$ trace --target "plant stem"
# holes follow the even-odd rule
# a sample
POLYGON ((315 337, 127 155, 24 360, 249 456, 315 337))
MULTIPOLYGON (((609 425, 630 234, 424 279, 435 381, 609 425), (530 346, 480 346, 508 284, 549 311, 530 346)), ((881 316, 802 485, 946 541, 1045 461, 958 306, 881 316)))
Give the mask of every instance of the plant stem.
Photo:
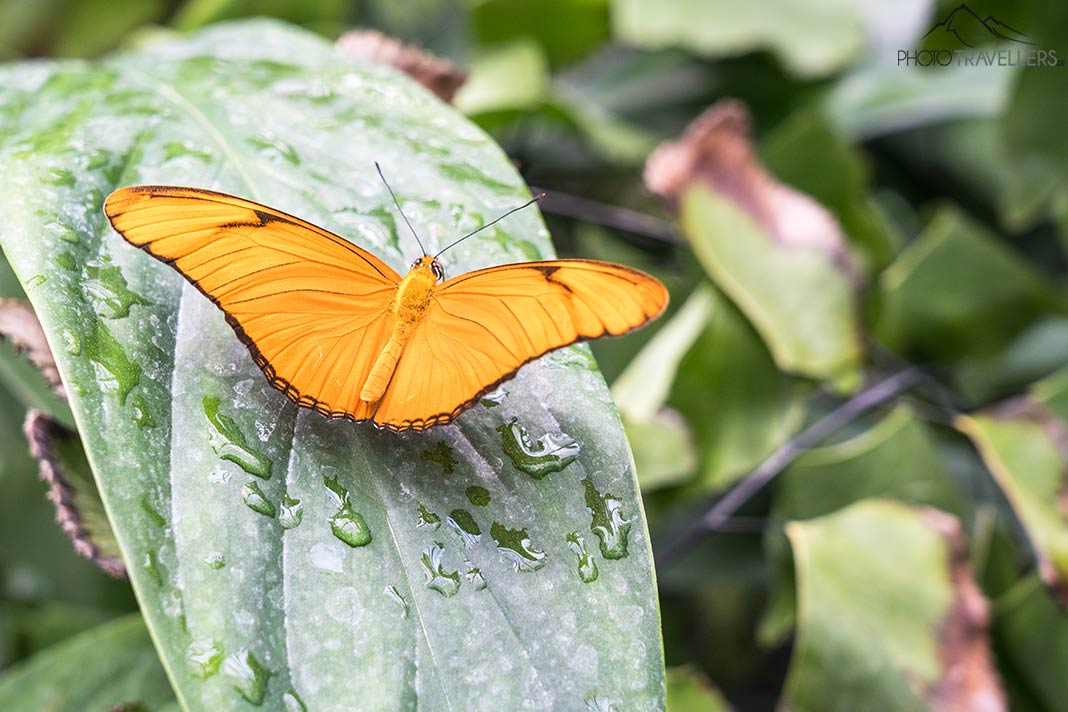
POLYGON ((926 379, 921 369, 914 367, 908 367, 863 390, 818 420, 809 427, 782 445, 688 528, 679 538, 665 548, 656 558, 656 565, 664 566, 694 546, 706 535, 716 531, 742 506, 806 450, 816 445, 862 414, 892 399, 926 379))

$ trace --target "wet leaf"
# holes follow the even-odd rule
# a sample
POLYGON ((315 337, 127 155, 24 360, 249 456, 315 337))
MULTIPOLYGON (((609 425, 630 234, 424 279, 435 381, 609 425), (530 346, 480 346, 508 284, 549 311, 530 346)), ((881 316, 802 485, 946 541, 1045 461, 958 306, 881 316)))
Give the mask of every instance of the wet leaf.
POLYGON ((84 712, 88 710, 108 710, 125 703, 141 702, 145 709, 156 710, 173 701, 174 696, 141 616, 134 614, 99 626, 38 653, 27 661, 5 671, 0 678, 0 707, 9 712, 37 712, 44 709, 53 712, 84 712))
POLYGON ((890 501, 865 500, 829 516, 787 525, 797 569, 799 626, 785 692, 786 704, 797 710, 854 710, 868 700, 878 699, 883 708, 901 710, 1007 709, 988 643, 989 605, 968 572, 966 548, 957 520, 934 509, 917 509, 890 501))
MULTIPOLYGON (((297 410, 266 382, 217 309, 164 265, 130 246, 109 230, 100 206, 112 188, 137 183, 186 184, 241 194, 314 221, 372 250, 401 272, 417 254, 372 166, 379 160, 429 250, 484 223, 529 195, 500 150, 463 118, 392 69, 347 59, 316 37, 273 22, 222 25, 176 43, 153 45, 100 64, 37 64, 7 68, 0 83, 0 121, 19 129, 0 138, 0 206, 7 217, 0 240, 38 313, 68 390, 79 428, 136 593, 178 696, 189 709, 282 709, 288 704, 326 711, 359 704, 374 709, 580 708, 588 695, 655 708, 663 705, 663 667, 650 551, 627 446, 602 378, 585 346, 562 351, 524 368, 493 407, 480 406, 431 433, 394 434, 297 410), (533 442, 560 434, 575 442, 575 460, 537 480, 511 465, 497 428, 517 418, 533 442), (86 287, 89 265, 116 266, 127 289, 140 297, 125 316, 98 310, 86 287), (470 545, 440 523, 465 504, 471 486, 487 490, 489 503, 470 512, 483 536, 470 545), (439 571, 458 574, 458 590, 448 597, 426 585, 422 556, 440 542, 439 571), (603 556, 587 504, 590 482, 609 511, 605 534, 626 538, 603 556), (600 574, 585 584, 566 537, 578 531, 600 574), (420 456, 440 442, 453 453, 453 473, 420 456), (492 536, 496 524, 503 549, 536 557, 538 565, 519 568, 492 536), (440 528, 420 527, 420 503, 440 528), (57 170, 69 171, 73 180, 46 181, 57 170)), ((462 244, 444 258, 450 273, 552 254, 537 212, 525 212, 462 244)))

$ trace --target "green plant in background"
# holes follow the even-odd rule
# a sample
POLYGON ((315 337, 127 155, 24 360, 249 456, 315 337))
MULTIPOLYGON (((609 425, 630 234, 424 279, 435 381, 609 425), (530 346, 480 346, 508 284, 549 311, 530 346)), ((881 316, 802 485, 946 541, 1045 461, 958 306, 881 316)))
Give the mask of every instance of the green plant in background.
MULTIPOLYGON (((781 699, 794 710, 975 708, 1057 709, 1068 693, 1064 490, 1068 335, 1065 246, 1068 145, 1057 121, 1068 73, 1063 67, 903 67, 896 51, 946 41, 922 35, 957 6, 916 0, 887 11, 859 3, 753 5, 672 0, 512 0, 273 4, 205 2, 142 4, 116 21, 92 0, 68 0, 41 10, 2 8, 8 55, 97 55, 116 45, 142 46, 97 64, 16 63, 4 70, 0 106, 4 222, 0 243, 18 275, 0 272, 2 296, 30 295, 60 365, 74 416, 11 347, 0 353, 0 387, 14 407, 3 410, 0 649, 10 670, 0 681, 4 709, 31 709, 61 698, 67 709, 140 701, 147 709, 368 707, 598 709, 765 709, 781 699), (588 350, 575 348, 530 369, 451 428, 398 440, 293 411, 271 392, 212 307, 108 231, 98 206, 114 186, 151 181, 222 187, 312 218, 404 266, 407 246, 365 165, 377 159, 397 173, 405 209, 446 236, 472 227, 525 193, 503 156, 472 126, 393 71, 336 54, 303 30, 259 22, 225 25, 177 39, 171 33, 263 11, 332 38, 350 25, 367 24, 453 57, 472 71, 453 103, 499 142, 529 184, 551 192, 542 209, 562 253, 628 262, 658 274, 672 289, 673 311, 653 330, 592 348, 627 429, 657 561, 666 677, 645 522, 621 432, 588 350), (73 557, 48 515, 18 428, 31 407, 78 426, 100 495, 68 439, 62 452, 91 541, 118 541, 141 607, 135 615, 129 589, 73 557), (114 662, 82 671, 87 650, 112 649, 114 662)), ((460 268, 545 255, 549 245, 529 215, 456 255, 460 268)), ((1030 1, 1010 7, 971 6, 1068 58, 1065 10, 1030 1)))

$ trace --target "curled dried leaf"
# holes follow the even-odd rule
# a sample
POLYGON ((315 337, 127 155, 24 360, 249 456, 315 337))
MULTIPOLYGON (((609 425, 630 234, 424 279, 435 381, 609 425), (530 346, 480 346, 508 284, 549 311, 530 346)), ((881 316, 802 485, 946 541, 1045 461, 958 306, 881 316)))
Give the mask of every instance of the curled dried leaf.
POLYGON ((688 126, 679 140, 663 143, 651 153, 644 168, 644 181, 648 189, 677 207, 682 194, 692 185, 703 184, 734 202, 759 224, 770 238, 784 247, 818 249, 834 256, 835 261, 852 275, 857 273, 856 261, 846 247, 844 235, 833 215, 809 196, 779 182, 765 170, 754 153, 751 132, 751 117, 745 105, 738 100, 726 99, 715 103, 688 126))
POLYGON ((39 321, 31 306, 26 301, 15 299, 0 299, 0 338, 10 341, 19 352, 25 353, 31 364, 39 370, 51 388, 62 398, 66 399, 66 393, 52 354, 39 321))
POLYGON ((77 554, 92 561, 112 577, 123 579, 127 577, 126 569, 119 553, 91 479, 87 477, 88 466, 77 434, 46 413, 36 410, 29 410, 23 428, 32 456, 39 462, 39 478, 48 485, 47 499, 55 506, 57 522, 71 541, 77 554), (84 464, 82 472, 74 472, 73 468, 84 464))
POLYGON ((921 515, 926 524, 943 536, 949 548, 949 572, 954 598, 939 634, 939 654, 942 672, 938 680, 928 686, 923 696, 934 712, 955 712, 959 711, 998 712, 1007 709, 1007 700, 990 653, 990 605, 973 578, 968 565, 967 545, 957 519, 939 510, 921 509, 921 515))
POLYGON ((431 54, 419 48, 408 45, 374 30, 355 30, 344 34, 336 41, 336 46, 344 54, 392 66, 406 73, 447 103, 451 103, 455 94, 467 79, 467 71, 449 61, 431 54))

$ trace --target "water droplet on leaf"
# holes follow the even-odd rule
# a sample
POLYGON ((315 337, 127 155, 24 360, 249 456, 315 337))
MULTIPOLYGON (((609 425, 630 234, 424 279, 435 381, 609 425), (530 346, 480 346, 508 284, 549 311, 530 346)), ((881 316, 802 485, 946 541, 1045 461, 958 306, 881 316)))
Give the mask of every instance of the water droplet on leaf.
POLYGON ((585 490, 586 509, 591 516, 591 532, 598 536, 602 556, 606 559, 620 559, 628 556, 628 543, 631 521, 622 515, 622 502, 609 493, 602 496, 594 485, 591 478, 588 477, 582 480, 585 490))
POLYGON ((218 673, 219 669, 224 657, 224 652, 220 645, 214 641, 208 640, 196 640, 191 643, 187 650, 187 659, 191 665, 193 674, 202 679, 206 679, 218 673))
POLYGON ((333 534, 340 540, 352 547, 358 547, 368 545, 372 540, 372 534, 363 516, 352 508, 348 489, 341 485, 337 477, 332 478, 324 476, 323 481, 331 497, 340 509, 329 519, 333 534))
POLYGON ((421 562, 426 576, 426 587, 437 592, 446 597, 450 597, 456 594, 460 587, 460 574, 455 571, 450 572, 445 570, 442 561, 444 550, 443 544, 439 542, 434 542, 422 552, 421 562))
POLYGON ((502 447, 516 468, 539 480, 550 473, 560 471, 576 459, 580 451, 580 446, 575 440, 564 434, 547 434, 535 440, 530 437, 524 427, 514 417, 510 422, 496 427, 502 438, 502 447))
POLYGON ((302 520, 303 512, 303 505, 301 501, 296 499, 290 498, 287 493, 282 500, 279 513, 279 521, 283 528, 287 529, 291 529, 299 526, 302 520))
POLYGON ((464 548, 469 548, 477 544, 481 537, 481 531, 477 523, 471 513, 466 510, 460 509, 454 509, 447 517, 446 522, 458 535, 463 543, 464 548))
POLYGON ((440 516, 429 511, 421 501, 418 504, 418 511, 419 515, 417 523, 417 528, 428 528, 431 530, 436 530, 440 527, 441 521, 440 516))
POLYGON ((221 459, 233 462, 250 474, 268 480, 271 475, 271 461, 266 456, 250 447, 244 435, 233 419, 219 411, 221 401, 218 397, 206 396, 203 400, 204 412, 211 426, 209 430, 209 441, 213 450, 221 459))
POLYGON ((242 497, 245 503, 249 508, 258 513, 271 518, 275 517, 277 511, 275 507, 267 498, 256 481, 249 481, 242 487, 241 492, 242 497))
POLYGON ((514 571, 521 572, 533 572, 543 567, 547 562, 545 552, 539 550, 534 547, 525 528, 517 529, 510 529, 497 522, 492 522, 490 533, 497 545, 497 549, 512 565, 514 571))
POLYGON ((589 583, 597 580, 599 573, 596 562, 587 550, 584 541, 575 531, 567 535, 566 539, 568 547, 578 558, 578 570, 580 578, 584 583, 589 583))
POLYGON ((66 252, 57 253, 55 260, 57 265, 66 270, 71 271, 75 270, 77 267, 77 262, 73 254, 66 252))
POLYGON ((409 611, 408 603, 396 587, 397 586, 389 585, 384 588, 384 593, 394 602, 400 607, 402 618, 407 618, 409 611))
POLYGON ((358 547, 368 545, 372 540, 372 534, 363 517, 360 513, 356 512, 346 505, 330 519, 331 529, 334 535, 340 540, 352 547, 358 547))
POLYGON ((138 427, 144 429, 156 427, 157 423, 150 413, 144 399, 138 395, 133 398, 131 402, 133 413, 133 420, 138 427))
POLYGON ((286 712, 307 712, 307 708, 297 693, 291 688, 283 695, 282 699, 286 712))
POLYGON ((474 485, 466 488, 466 494, 467 498, 472 505, 483 507, 487 506, 491 502, 491 497, 489 491, 481 486, 474 485))
POLYGON ((230 656, 226 657, 222 664, 222 671, 242 697, 253 705, 259 706, 263 704, 266 696, 268 682, 272 673, 263 666, 253 653, 246 649, 242 649, 230 656))
POLYGON ((140 507, 149 517, 153 524, 161 528, 166 526, 167 522, 165 518, 153 505, 150 501, 148 494, 144 494, 140 500, 140 507))
POLYGON ((474 565, 470 560, 463 561, 464 569, 464 578, 473 586, 474 590, 482 590, 487 587, 487 583, 480 569, 474 565))
POLYGON ((101 321, 94 320, 90 329, 89 334, 80 348, 92 362, 98 383, 103 391, 117 394, 120 404, 125 405, 128 395, 140 381, 142 370, 138 364, 130 360, 120 344, 101 321))
POLYGON ((120 267, 113 265, 89 263, 86 267, 86 277, 82 283, 94 311, 102 317, 112 319, 123 318, 129 315, 130 309, 133 305, 147 305, 151 302, 129 289, 120 267))
POLYGON ((441 465, 444 473, 448 475, 452 473, 457 462, 454 457, 453 450, 443 442, 439 442, 433 450, 426 450, 422 451, 420 456, 423 461, 435 462, 441 465))

